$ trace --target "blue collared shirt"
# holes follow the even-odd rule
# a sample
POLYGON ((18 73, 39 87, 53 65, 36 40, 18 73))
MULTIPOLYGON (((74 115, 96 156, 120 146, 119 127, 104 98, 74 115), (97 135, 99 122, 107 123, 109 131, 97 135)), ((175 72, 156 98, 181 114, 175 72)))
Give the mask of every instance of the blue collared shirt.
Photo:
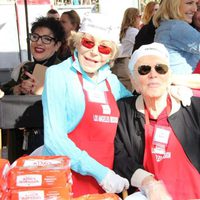
POLYGON ((157 42, 164 44, 167 49, 168 49, 170 57, 170 69, 171 67, 173 73, 176 74, 190 74, 194 70, 198 63, 200 59, 200 33, 186 22, 181 20, 164 20, 166 21, 162 21, 160 25, 156 30, 154 41, 157 42))

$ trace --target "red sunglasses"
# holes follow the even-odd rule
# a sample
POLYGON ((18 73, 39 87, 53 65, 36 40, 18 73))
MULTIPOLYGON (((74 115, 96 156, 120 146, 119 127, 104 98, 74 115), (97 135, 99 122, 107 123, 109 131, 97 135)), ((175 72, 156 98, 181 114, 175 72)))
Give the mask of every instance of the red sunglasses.
MULTIPOLYGON (((95 46, 95 42, 87 38, 83 37, 81 41, 81 44, 85 47, 89 49, 91 49, 95 46)), ((98 44, 98 49, 99 53, 107 55, 111 53, 112 49, 109 47, 105 45, 101 44, 99 46, 98 44)))

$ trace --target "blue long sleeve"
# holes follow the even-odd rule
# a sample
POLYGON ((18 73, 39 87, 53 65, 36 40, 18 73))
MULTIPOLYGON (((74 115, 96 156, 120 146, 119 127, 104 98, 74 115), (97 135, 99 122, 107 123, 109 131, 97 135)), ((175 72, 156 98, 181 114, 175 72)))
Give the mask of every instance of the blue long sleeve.
POLYGON ((71 58, 57 65, 52 66, 47 70, 44 89, 42 96, 44 119, 44 130, 45 136, 44 155, 67 155, 71 160, 71 168, 75 171, 83 175, 89 175, 94 177, 100 183, 107 173, 108 169, 87 154, 88 153, 78 148, 74 142, 67 137, 68 133, 75 129, 82 117, 85 109, 85 100, 82 87, 77 76, 77 71, 83 74, 83 83, 85 88, 99 90, 107 90, 105 82, 106 77, 110 84, 112 92, 116 100, 123 97, 131 95, 118 80, 115 75, 111 74, 108 64, 106 65, 100 70, 97 82, 93 82, 81 69, 78 62, 73 62, 71 58))

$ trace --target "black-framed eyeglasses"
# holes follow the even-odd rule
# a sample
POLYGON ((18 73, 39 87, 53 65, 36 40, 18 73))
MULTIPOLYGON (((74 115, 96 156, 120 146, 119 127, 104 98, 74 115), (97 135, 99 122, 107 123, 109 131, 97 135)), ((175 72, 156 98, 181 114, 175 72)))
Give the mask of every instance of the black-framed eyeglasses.
MULTIPOLYGON (((165 64, 156 64, 154 67, 156 72, 159 74, 166 74, 168 71, 168 66, 165 64)), ((150 74, 150 72, 152 68, 150 65, 142 65, 138 67, 138 73, 141 75, 147 75, 149 72, 150 74)))
POLYGON ((41 37, 41 41, 45 44, 49 44, 53 41, 55 41, 55 38, 51 37, 52 36, 44 35, 40 36, 39 34, 35 33, 30 33, 29 35, 29 39, 33 42, 37 42, 41 37))

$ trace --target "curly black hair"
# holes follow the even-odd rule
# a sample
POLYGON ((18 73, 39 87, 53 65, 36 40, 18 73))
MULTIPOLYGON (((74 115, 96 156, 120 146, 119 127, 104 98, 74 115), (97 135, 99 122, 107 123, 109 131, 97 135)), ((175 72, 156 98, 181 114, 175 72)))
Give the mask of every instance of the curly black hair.
POLYGON ((61 41, 62 43, 65 39, 65 31, 60 21, 53 18, 45 17, 41 17, 37 18, 35 22, 32 23, 31 33, 34 33, 35 30, 40 27, 44 27, 50 29, 52 32, 54 36, 56 42, 61 41))

